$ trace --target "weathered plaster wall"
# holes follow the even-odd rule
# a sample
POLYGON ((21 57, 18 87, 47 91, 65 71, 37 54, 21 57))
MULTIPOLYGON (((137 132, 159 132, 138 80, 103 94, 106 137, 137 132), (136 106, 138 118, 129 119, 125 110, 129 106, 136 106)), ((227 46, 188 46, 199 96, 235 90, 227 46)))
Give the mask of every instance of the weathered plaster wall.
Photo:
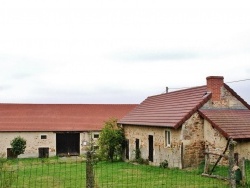
POLYGON ((170 168, 172 166, 179 167, 180 163, 180 137, 181 133, 180 129, 178 130, 163 128, 150 127, 142 126, 124 126, 125 135, 126 137, 129 141, 129 159, 134 161, 135 157, 135 140, 139 138, 139 145, 141 152, 141 157, 144 159, 148 159, 148 150, 149 152, 148 137, 149 135, 153 135, 154 148, 154 152, 153 157, 154 157, 154 161, 151 165, 159 165, 159 163, 165 160, 168 160, 170 168), (171 146, 169 147, 165 147, 165 130, 170 130, 171 132, 171 146))
MULTIPOLYGON (((204 135, 205 147, 208 148, 209 152, 217 153, 218 154, 222 154, 225 149, 227 142, 226 138, 222 135, 220 133, 217 129, 213 128, 211 124, 208 121, 204 120, 204 135)), ((212 163, 216 161, 218 158, 218 156, 214 155, 209 155, 210 159, 210 160, 212 163)), ((222 157, 220 164, 224 164, 227 163, 227 159, 223 158, 222 157)))
POLYGON ((222 108, 239 109, 248 109, 236 98, 224 87, 222 87, 221 90, 221 100, 217 101, 213 101, 211 100, 206 103, 202 108, 222 108))
POLYGON ((238 141, 235 147, 235 153, 238 153, 239 155, 239 159, 241 159, 243 157, 246 159, 250 160, 250 141, 248 141, 242 142, 238 141))
MULTIPOLYGON (((209 147, 208 148, 210 152, 221 153, 223 152, 226 146, 227 142, 226 138, 222 135, 214 128, 212 126, 209 122, 205 121, 204 124, 204 137, 205 145, 209 147)), ((219 101, 213 101, 211 100, 206 103, 202 108, 207 109, 221 108, 230 109, 247 109, 242 103, 229 92, 226 88, 222 87, 221 90, 221 100, 219 101)), ((247 143, 239 143, 235 148, 235 152, 237 152, 240 154, 239 157, 248 157, 250 153, 250 142, 245 142, 247 143)), ((217 160, 218 156, 212 155, 210 155, 210 159, 212 162, 216 160, 217 160)), ((221 164, 223 163, 227 163, 226 159, 222 158, 221 164)))
MULTIPOLYGON (((205 120, 204 125, 204 136, 205 144, 208 148, 210 153, 211 152, 218 153, 218 154, 222 154, 227 144, 227 141, 225 137, 221 135, 219 131, 218 131, 214 128, 212 126, 209 122, 205 120)), ((237 143, 234 150, 234 153, 238 153, 239 155, 239 159, 243 157, 250 160, 250 141, 236 141, 237 143)), ((215 162, 217 160, 218 156, 212 155, 210 155, 210 160, 211 162, 215 162)), ((220 163, 221 164, 227 164, 228 162, 228 160, 224 158, 223 157, 220 163)), ((228 154, 228 151, 225 153, 228 154)))
MULTIPOLYGON (((27 143, 25 151, 26 152, 18 157, 22 158, 27 157, 37 157, 39 156, 38 152, 38 148, 43 147, 48 147, 49 149, 49 157, 55 156, 56 154, 56 133, 50 132, 1 132, 0 143, 0 157, 7 157, 7 148, 11 148, 10 143, 15 137, 20 136, 25 139, 26 139, 27 143), (41 135, 45 135, 48 137, 45 139, 41 139, 41 135)), ((84 132, 80 133, 80 155, 82 155, 86 153, 90 146, 90 142, 93 141, 93 144, 96 145, 98 138, 94 138, 94 134, 100 134, 98 133, 100 132, 97 131, 93 132, 84 132)))
POLYGON ((100 135, 100 131, 94 131, 92 132, 84 132, 80 133, 80 155, 82 155, 86 154, 86 153, 90 148, 90 147, 92 143, 94 147, 97 147, 98 142, 98 138, 95 138, 94 134, 95 135, 100 135))
POLYGON ((182 130, 181 139, 183 143, 183 168, 187 167, 194 166, 198 165, 204 158, 204 136, 203 119, 200 117, 198 113, 194 113, 182 126, 182 130))
POLYGON ((4 157, 7 157, 7 148, 11 148, 10 143, 15 137, 20 136, 25 139, 26 139, 26 146, 25 153, 20 155, 19 157, 21 158, 24 157, 38 157, 38 148, 41 147, 48 147, 49 149, 49 156, 55 156, 56 154, 56 134, 50 132, 3 132, 1 133, 0 144, 0 155, 4 157), (47 139, 41 139, 41 135, 47 135, 47 139))
POLYGON ((203 120, 198 113, 194 113, 183 125, 182 128, 175 130, 176 129, 161 128, 141 126, 124 126, 125 134, 126 138, 129 139, 129 147, 130 151, 129 155, 129 159, 132 160, 135 158, 135 140, 139 139, 140 141, 141 158, 148 159, 148 136, 153 134, 154 138, 154 161, 153 165, 157 165, 166 159, 169 163, 170 167, 184 167, 195 166, 201 162, 204 158, 204 137, 203 120), (165 130, 171 130, 171 147, 165 147, 165 130), (183 148, 180 147, 183 143, 183 148))

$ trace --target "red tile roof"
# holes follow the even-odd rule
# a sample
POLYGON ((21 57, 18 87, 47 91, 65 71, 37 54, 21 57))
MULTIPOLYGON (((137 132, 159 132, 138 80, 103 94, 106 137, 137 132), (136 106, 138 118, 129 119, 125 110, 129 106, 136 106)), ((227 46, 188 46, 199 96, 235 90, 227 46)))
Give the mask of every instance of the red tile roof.
POLYGON ((132 104, 0 104, 0 132, 7 131, 79 131, 100 130, 102 129, 104 122, 110 118, 115 118, 119 119, 121 118, 130 111, 138 105, 132 104))
POLYGON ((196 87, 188 89, 172 92, 154 96, 149 97, 145 100, 133 110, 119 121, 118 122, 122 124, 141 125, 151 126, 168 127, 178 128, 183 123, 195 112, 204 104, 211 98, 211 93, 206 93, 206 86, 199 86, 201 87, 196 87))
POLYGON ((241 110, 243 109, 235 110, 228 110, 222 109, 214 110, 206 110, 202 109, 198 111, 202 116, 212 124, 216 129, 220 131, 222 135, 223 135, 227 138, 239 139, 243 139, 250 138, 250 110, 241 110))

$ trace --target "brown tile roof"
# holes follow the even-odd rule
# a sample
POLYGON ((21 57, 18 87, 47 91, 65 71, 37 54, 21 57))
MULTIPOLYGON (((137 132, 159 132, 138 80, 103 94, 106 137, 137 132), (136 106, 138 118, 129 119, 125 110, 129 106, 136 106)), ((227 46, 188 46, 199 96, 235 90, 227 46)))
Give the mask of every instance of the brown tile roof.
POLYGON ((201 87, 196 87, 188 89, 157 95, 149 97, 145 100, 133 110, 119 121, 118 122, 122 124, 141 125, 151 126, 170 127, 177 128, 189 118, 196 111, 211 98, 211 93, 206 93, 206 86, 199 86, 201 87))
POLYGON ((99 130, 103 127, 103 123, 110 118, 115 118, 120 119, 131 110, 137 106, 133 104, 0 104, 0 131, 66 131, 80 131, 99 130))
POLYGON ((202 109, 198 111, 204 118, 205 119, 209 121, 215 128, 221 132, 221 134, 227 138, 240 139, 249 139, 250 137, 250 110, 228 110, 224 109, 212 110, 206 110, 202 109))

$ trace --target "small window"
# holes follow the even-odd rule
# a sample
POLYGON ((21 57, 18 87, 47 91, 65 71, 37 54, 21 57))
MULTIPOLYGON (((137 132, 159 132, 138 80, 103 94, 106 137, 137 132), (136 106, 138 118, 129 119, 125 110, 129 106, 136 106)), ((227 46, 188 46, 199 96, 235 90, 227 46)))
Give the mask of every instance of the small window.
POLYGON ((171 145, 171 132, 168 130, 166 130, 165 133, 165 147, 170 147, 171 145))
POLYGON ((98 139, 99 138, 99 134, 94 134, 94 138, 98 139))
POLYGON ((47 139, 47 135, 41 135, 41 139, 47 139))

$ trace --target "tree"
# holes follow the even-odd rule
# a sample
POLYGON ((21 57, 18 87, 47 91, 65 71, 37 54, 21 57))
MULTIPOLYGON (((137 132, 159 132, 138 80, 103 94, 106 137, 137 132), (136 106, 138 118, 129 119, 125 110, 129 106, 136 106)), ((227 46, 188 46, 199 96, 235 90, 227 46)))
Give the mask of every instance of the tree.
POLYGON ((11 150, 14 155, 14 156, 18 157, 17 156, 24 153, 26 146, 26 140, 23 138, 19 136, 17 137, 16 137, 12 140, 10 144, 12 147, 12 149, 11 150))
POLYGON ((122 128, 122 127, 117 124, 117 119, 111 119, 107 121, 106 120, 104 127, 101 132, 98 141, 99 149, 99 153, 101 156, 103 158, 107 160, 113 161, 114 160, 114 156, 116 156, 116 159, 119 158, 121 159, 124 146, 125 138, 124 132, 122 128))

